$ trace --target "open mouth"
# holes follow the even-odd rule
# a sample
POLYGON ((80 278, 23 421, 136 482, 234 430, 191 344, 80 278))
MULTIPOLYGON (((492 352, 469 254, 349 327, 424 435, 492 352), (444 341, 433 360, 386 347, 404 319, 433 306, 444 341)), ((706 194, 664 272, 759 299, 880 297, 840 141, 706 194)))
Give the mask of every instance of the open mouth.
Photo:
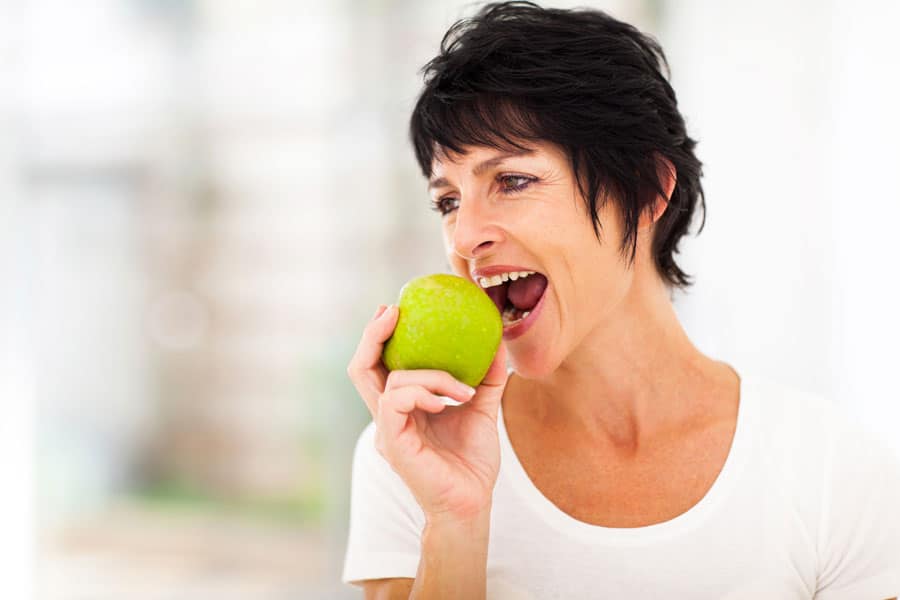
POLYGON ((481 281, 482 287, 498 308, 501 313, 504 329, 511 327, 528 317, 533 308, 539 303, 548 285, 548 280, 543 274, 532 271, 504 273, 481 281))

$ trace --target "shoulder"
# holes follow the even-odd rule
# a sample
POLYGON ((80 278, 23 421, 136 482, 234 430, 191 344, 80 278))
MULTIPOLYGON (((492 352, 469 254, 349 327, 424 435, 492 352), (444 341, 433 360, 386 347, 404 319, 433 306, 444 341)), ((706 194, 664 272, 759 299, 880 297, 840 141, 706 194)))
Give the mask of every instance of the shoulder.
POLYGON ((375 444, 375 436, 376 430, 374 421, 372 421, 360 432, 355 445, 353 456, 353 480, 357 481, 362 479, 371 480, 380 480, 380 484, 402 482, 385 458, 377 450, 375 444))
POLYGON ((375 424, 373 420, 359 434, 354 451, 352 473, 351 488, 357 498, 366 498, 366 502, 372 505, 381 504, 380 509, 387 511, 396 511, 404 514, 411 524, 418 529, 424 526, 424 515, 407 485, 375 447, 375 424))
POLYGON ((821 540, 826 534, 828 520, 853 519, 852 513, 861 509, 859 498, 854 499, 848 490, 871 490, 884 485, 900 488, 900 469, 897 458, 884 442, 865 428, 853 414, 827 396, 767 378, 756 377, 748 380, 745 391, 749 416, 746 423, 747 435, 752 439, 753 461, 767 487, 767 493, 783 498, 803 521, 812 538, 821 540))
POLYGON ((370 422, 358 436, 353 457, 349 529, 342 581, 350 583, 364 580, 415 576, 420 553, 420 538, 424 523, 424 515, 406 485, 376 449, 374 444, 375 430, 374 422, 370 422))
POLYGON ((393 470, 390 465, 377 449, 375 445, 375 424, 373 420, 359 434, 353 451, 352 470, 352 486, 358 490, 363 487, 371 489, 390 487, 395 487, 403 482, 393 470))
POLYGON ((361 453, 366 453, 370 450, 374 451, 374 445, 375 425, 374 421, 370 421, 358 436, 355 448, 355 455, 361 453))
POLYGON ((889 463, 897 459, 883 441, 866 428, 859 419, 843 406, 828 396, 769 378, 751 375, 744 386, 748 402, 756 412, 753 426, 756 437, 764 443, 768 449, 779 452, 781 459, 787 455, 810 454, 824 467, 836 468, 840 466, 833 460, 840 456, 868 457, 867 463, 881 466, 885 462, 889 463))
POLYGON ((359 434, 356 441, 353 453, 353 476, 356 480, 357 474, 369 469, 373 466, 379 466, 379 458, 382 458, 375 447, 375 426, 374 421, 368 424, 359 434))
POLYGON ((862 439, 870 437, 852 415, 826 395, 763 376, 748 376, 742 390, 742 403, 746 400, 748 412, 752 412, 752 426, 754 436, 763 446, 759 449, 782 458, 793 456, 803 456, 820 463, 827 454, 835 449, 835 444, 839 438, 848 436, 862 439))
POLYGON ((782 485, 790 488, 815 489, 821 480, 831 430, 839 419, 837 408, 832 401, 822 395, 763 376, 749 375, 742 381, 740 410, 746 435, 751 438, 756 460, 769 474, 769 478, 780 478, 782 485))
POLYGON ((845 407, 825 395, 764 377, 750 376, 742 389, 742 403, 746 400, 749 415, 747 425, 757 445, 757 452, 768 458, 773 468, 778 468, 794 480, 799 480, 811 486, 825 479, 843 476, 845 471, 852 470, 856 476, 866 475, 876 477, 879 469, 892 468, 898 460, 891 449, 845 407))
POLYGON ((757 458, 763 466, 769 494, 780 496, 790 503, 792 513, 804 523, 817 558, 817 587, 821 598, 885 597, 895 594, 900 572, 900 510, 900 460, 887 444, 868 429, 846 408, 826 396, 765 378, 750 378, 746 390, 748 403, 757 410, 752 426, 757 458))
POLYGON ((759 413, 759 425, 774 430, 802 427, 805 432, 822 431, 827 421, 833 418, 837 407, 832 400, 821 394, 765 376, 755 375, 747 375, 742 390, 748 397, 748 402, 755 404, 759 413))

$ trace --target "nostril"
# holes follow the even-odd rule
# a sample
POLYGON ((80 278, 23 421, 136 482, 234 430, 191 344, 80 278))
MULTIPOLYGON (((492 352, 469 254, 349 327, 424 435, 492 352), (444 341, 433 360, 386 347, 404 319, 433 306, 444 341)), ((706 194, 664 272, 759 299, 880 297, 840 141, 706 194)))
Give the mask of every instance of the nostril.
POLYGON ((490 240, 487 240, 475 246, 463 243, 453 243, 454 252, 459 256, 470 261, 478 257, 484 252, 489 250, 493 246, 495 242, 490 240))
POLYGON ((476 253, 481 251, 486 250, 491 247, 494 243, 493 241, 485 241, 480 244, 476 247, 474 252, 476 253))

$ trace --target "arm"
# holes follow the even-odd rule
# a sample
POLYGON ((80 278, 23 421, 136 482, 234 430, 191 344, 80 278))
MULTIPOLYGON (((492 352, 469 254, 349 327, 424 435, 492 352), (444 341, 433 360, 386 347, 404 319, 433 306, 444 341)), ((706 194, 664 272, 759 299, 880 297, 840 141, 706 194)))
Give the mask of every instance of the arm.
POLYGON ((414 580, 411 578, 388 578, 384 579, 367 580, 362 583, 366 600, 407 600, 410 596, 414 580))
POLYGON ((485 377, 474 391, 444 371, 423 369, 387 371, 381 359, 384 344, 394 329, 399 315, 396 310, 379 309, 368 326, 347 372, 375 419, 357 444, 353 470, 350 529, 343 579, 347 583, 364 581, 368 593, 398 594, 406 583, 378 580, 415 578, 409 598, 459 598, 484 599, 486 592, 486 567, 492 494, 499 470, 500 454, 497 424, 500 402, 509 375, 505 367, 506 349, 502 342, 485 377), (440 396, 449 396, 461 404, 449 408, 440 396))
POLYGON ((422 540, 422 555, 410 599, 464 598, 475 600, 485 599, 486 591, 486 570, 490 517, 490 506, 473 517, 463 520, 451 518, 429 519, 424 530, 422 540))
POLYGON ((415 579, 407 578, 390 578, 364 581, 365 600, 408 600, 422 598, 463 598, 477 600, 485 597, 486 581, 486 568, 490 509, 471 519, 463 520, 449 518, 428 520, 422 536, 422 554, 415 579))
POLYGON ((889 448, 854 419, 838 414, 830 418, 830 442, 825 453, 826 464, 819 542, 820 572, 818 577, 816 600, 855 600, 859 598, 895 598, 900 587, 900 514, 895 507, 900 506, 900 462, 889 448))

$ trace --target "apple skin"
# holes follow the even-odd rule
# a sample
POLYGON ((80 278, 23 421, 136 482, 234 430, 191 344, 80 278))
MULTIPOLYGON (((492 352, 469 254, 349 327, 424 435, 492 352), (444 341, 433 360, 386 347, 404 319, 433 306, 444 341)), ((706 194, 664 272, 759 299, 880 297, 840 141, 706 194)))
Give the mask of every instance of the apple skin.
POLYGON ((458 380, 472 387, 479 385, 488 371, 502 338, 503 325, 500 313, 491 298, 475 284, 464 278, 455 275, 440 273, 414 278, 401 287, 398 304, 399 314, 394 332, 385 344, 382 355, 383 362, 389 370, 436 369, 446 371, 458 380))

